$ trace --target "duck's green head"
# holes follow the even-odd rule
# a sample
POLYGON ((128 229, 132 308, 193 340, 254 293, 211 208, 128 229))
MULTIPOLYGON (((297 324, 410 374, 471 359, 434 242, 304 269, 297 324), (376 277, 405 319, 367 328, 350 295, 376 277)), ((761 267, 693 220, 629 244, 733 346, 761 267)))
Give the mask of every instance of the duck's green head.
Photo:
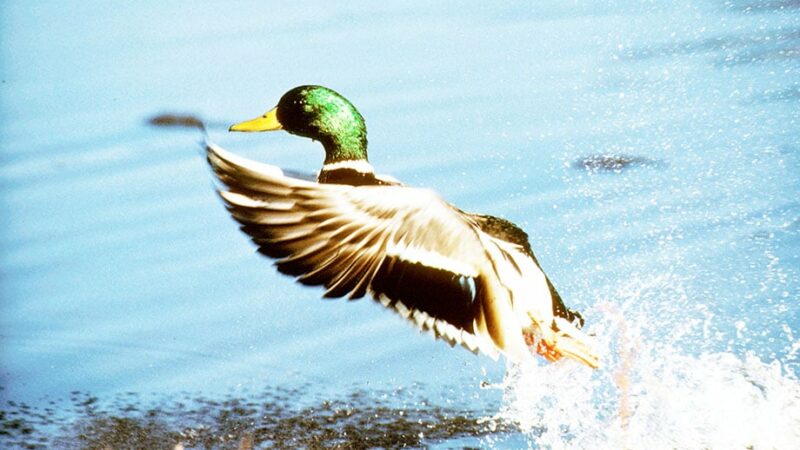
POLYGON ((349 101, 331 89, 321 86, 306 85, 294 88, 284 94, 276 107, 257 118, 230 126, 229 131, 253 132, 262 131, 285 130, 289 133, 314 139, 322 143, 326 153, 325 164, 341 161, 367 159, 367 146, 366 127, 363 117, 349 101))

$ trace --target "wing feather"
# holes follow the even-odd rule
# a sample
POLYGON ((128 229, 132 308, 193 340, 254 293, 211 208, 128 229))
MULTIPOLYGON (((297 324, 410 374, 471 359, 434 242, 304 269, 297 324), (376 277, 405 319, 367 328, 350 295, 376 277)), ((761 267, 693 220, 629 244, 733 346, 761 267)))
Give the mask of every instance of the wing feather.
POLYGON ((245 159, 207 143, 208 160, 223 187, 220 194, 233 217, 258 246, 261 253, 275 259, 280 272, 296 277, 302 284, 326 286, 325 296, 359 298, 369 293, 382 304, 398 312, 424 330, 429 330, 452 345, 460 343, 474 352, 480 347, 493 356, 497 353, 475 329, 476 315, 480 313, 480 292, 475 288, 486 258, 476 227, 469 217, 444 201, 431 191, 395 185, 359 186, 320 184, 287 176, 279 168, 245 159))

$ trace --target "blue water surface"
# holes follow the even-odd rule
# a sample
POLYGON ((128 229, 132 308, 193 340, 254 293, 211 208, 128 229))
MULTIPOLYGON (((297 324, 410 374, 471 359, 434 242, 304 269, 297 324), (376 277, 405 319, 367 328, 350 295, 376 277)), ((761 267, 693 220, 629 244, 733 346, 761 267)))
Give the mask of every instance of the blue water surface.
MULTIPOLYGON (((3 421, 27 414, 17 405, 57 408, 63 424, 86 418, 68 407, 78 392, 110 406, 122 395, 134 394, 147 406, 187 393, 208 398, 246 398, 276 387, 299 390, 293 407, 361 393, 355 409, 411 386, 419 397, 387 397, 393 413, 445 404, 481 424, 474 433, 419 441, 423 446, 519 448, 792 448, 800 439, 800 151, 800 7, 793 1, 547 1, 502 4, 466 2, 303 2, 199 2, 141 3, 5 1, 0 7, 0 378, 3 421), (409 184, 433 188, 462 209, 504 216, 526 228, 538 258, 569 306, 583 311, 603 364, 596 372, 569 362, 518 368, 436 342, 371 301, 320 300, 321 290, 303 287, 278 274, 237 228, 218 199, 195 130, 150 127, 146 119, 163 112, 196 114, 208 121, 210 138, 232 151, 279 166, 314 172, 324 156, 318 144, 284 133, 228 135, 226 126, 269 110, 287 89, 302 84, 326 84, 347 96, 366 117, 372 165, 409 184), (595 164, 606 157, 631 164, 595 164)), ((36 428, 51 437, 71 432, 58 424, 36 428)), ((27 438, 9 430, 0 439, 16 446, 27 438)))

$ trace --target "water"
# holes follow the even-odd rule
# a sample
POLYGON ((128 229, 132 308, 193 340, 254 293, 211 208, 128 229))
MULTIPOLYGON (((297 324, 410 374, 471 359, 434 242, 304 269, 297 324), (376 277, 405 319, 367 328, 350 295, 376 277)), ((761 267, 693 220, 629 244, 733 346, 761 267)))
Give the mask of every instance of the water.
POLYGON ((800 12, 795 2, 541 2, 502 6, 455 2, 292 6, 243 2, 218 6, 185 2, 162 6, 4 2, 1 8, 0 238, 1 442, 8 447, 31 445, 77 448, 136 442, 142 448, 372 446, 531 448, 794 448, 800 440, 800 342, 800 107, 800 12), (372 302, 329 301, 275 273, 238 231, 215 195, 194 131, 151 127, 146 120, 161 112, 194 113, 211 122, 211 138, 235 152, 285 167, 313 171, 323 159, 318 145, 285 134, 227 135, 225 126, 270 109, 286 89, 304 83, 326 84, 348 96, 367 119, 372 164, 410 184, 431 187, 464 209, 506 216, 528 230, 537 256, 569 305, 583 311, 603 364, 596 372, 571 363, 512 367, 433 341, 372 302))

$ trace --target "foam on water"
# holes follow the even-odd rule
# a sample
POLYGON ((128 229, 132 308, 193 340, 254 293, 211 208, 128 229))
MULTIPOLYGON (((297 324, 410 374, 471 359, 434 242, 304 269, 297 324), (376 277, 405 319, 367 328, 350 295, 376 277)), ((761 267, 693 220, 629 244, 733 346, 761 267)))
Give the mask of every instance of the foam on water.
MULTIPOLYGON (((632 280, 614 292, 600 294, 597 305, 587 314, 595 320, 588 332, 595 334, 602 363, 601 369, 593 371, 577 364, 533 364, 510 367, 501 386, 504 392, 503 404, 497 419, 513 422, 526 434, 531 448, 793 448, 800 440, 800 382, 794 373, 778 360, 766 362, 754 353, 736 354, 730 351, 703 350, 715 347, 714 315, 701 305, 694 306, 682 287, 682 280, 672 275, 658 275, 647 278, 632 280)), ((791 342, 786 343, 797 352, 797 341, 788 333, 791 342)))

